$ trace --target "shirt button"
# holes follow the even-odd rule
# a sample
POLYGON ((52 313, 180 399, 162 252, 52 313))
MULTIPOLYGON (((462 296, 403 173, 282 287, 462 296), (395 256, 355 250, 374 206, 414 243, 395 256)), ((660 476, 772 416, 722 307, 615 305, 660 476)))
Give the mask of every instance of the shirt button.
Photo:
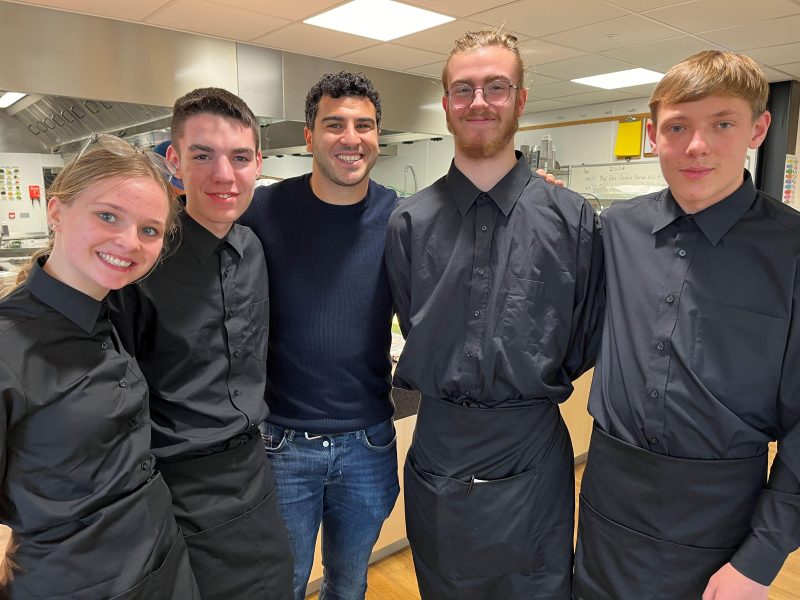
POLYGON ((665 346, 664 342, 658 342, 656 345, 657 349, 660 350, 664 350, 665 346))
POLYGON ((485 225, 481 226, 481 232, 486 232, 488 229, 489 228, 485 225))
POLYGON ((483 268, 479 268, 477 271, 479 275, 483 275, 484 274, 484 270, 483 268))
POLYGON ((323 440, 322 445, 326 448, 330 446, 330 444, 329 440, 325 439, 327 440, 323 440))
POLYGON ((237 397, 240 395, 240 390, 238 388, 233 390, 233 395, 237 397))
POLYGON ((674 301, 674 296, 672 295, 668 295, 665 297, 665 301, 669 304, 672 304, 674 301))
POLYGON ((234 313, 235 312, 231 309, 228 309, 226 312, 226 313, 228 317, 232 317, 234 313))
POLYGON ((475 317, 479 317, 480 315, 480 311, 476 310, 475 312, 474 310, 473 316, 475 317))
POLYGON ((141 463, 140 467, 142 471, 147 471, 149 467, 147 463, 141 463))
POLYGON ((469 351, 466 353, 467 357, 472 357, 473 355, 474 354, 470 351, 469 351))
POLYGON ((659 441, 658 438, 654 437, 651 437, 650 440, 651 443, 655 445, 656 443, 657 445, 659 441))
POLYGON ((234 358, 238 358, 240 353, 239 352, 238 350, 234 350, 233 352, 233 356, 234 358))
POLYGON ((127 383, 126 380, 121 380, 118 385, 122 388, 126 388, 127 387, 127 383))
POLYGON ((681 248, 677 251, 678 256, 683 257, 684 257, 687 255, 687 251, 685 249, 681 248))
POLYGON ((130 427, 134 427, 137 425, 137 421, 136 418, 133 418, 129 419, 128 423, 130 427))
POLYGON ((653 389, 650 393, 651 398, 657 398, 659 394, 658 395, 658 391, 654 390, 653 389))
POLYGON ((103 342, 101 345, 101 347, 103 350, 108 349, 109 345, 107 342, 103 342))

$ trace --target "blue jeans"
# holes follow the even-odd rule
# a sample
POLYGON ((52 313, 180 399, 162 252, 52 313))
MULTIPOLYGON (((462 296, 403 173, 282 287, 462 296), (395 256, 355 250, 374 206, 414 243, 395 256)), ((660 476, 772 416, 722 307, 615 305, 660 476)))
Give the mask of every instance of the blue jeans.
POLYGON ((363 600, 367 587, 367 570, 369 558, 384 521, 390 514, 399 492, 397 471, 396 438, 393 423, 391 419, 365 429, 341 434, 316 436, 312 433, 288 429, 268 422, 261 424, 262 436, 267 454, 270 458, 277 489, 279 508, 287 528, 294 557, 294 600, 303 600, 312 566, 317 533, 322 522, 323 581, 319 596, 319 600, 363 600))

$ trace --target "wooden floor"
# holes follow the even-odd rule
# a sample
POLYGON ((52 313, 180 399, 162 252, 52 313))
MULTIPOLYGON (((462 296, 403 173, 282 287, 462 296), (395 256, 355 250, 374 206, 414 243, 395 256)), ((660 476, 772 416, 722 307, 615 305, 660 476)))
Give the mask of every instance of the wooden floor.
MULTIPOLYGON (((365 600, 420 600, 410 551, 406 549, 371 565, 368 574, 368 589, 365 600)), ((788 559, 770 590, 769 600, 797 600, 800 596, 800 551, 796 551, 788 559)), ((0 526, 0 548, 5 548, 9 535, 9 529, 0 526)), ((583 470, 583 464, 576 467, 576 504, 583 470)), ((309 600, 317 600, 317 593, 308 597, 309 600)))

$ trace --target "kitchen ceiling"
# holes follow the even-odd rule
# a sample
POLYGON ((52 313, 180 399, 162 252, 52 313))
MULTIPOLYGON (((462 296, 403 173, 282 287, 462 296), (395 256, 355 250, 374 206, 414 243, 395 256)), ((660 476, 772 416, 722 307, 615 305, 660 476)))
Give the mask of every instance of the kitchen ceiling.
MULTIPOLYGON (((457 17, 453 22, 386 43, 302 24, 303 20, 345 2, 341 0, 141 0, 29 0, 19 3, 75 12, 200 34, 347 62, 438 78, 453 40, 467 30, 501 25, 517 35, 531 74, 528 83, 531 89, 526 113, 598 103, 598 89, 568 82, 574 78, 639 67, 661 71, 690 54, 705 49, 726 49, 744 52, 759 61, 770 81, 800 79, 800 0, 645 0, 560 0, 554 3, 532 0, 410 0, 409 4, 457 17)), ((604 102, 646 97, 652 90, 653 85, 602 92, 604 102)))

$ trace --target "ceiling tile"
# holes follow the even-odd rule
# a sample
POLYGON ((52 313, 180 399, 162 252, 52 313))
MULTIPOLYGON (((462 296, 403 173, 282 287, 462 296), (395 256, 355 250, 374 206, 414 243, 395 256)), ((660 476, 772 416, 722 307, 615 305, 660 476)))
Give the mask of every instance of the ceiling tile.
POLYGON ((778 64, 776 68, 791 75, 796 78, 800 79, 800 62, 788 63, 790 64, 779 65, 778 64))
POLYGON ((512 0, 402 0, 404 3, 413 5, 443 14, 458 17, 463 17, 508 3, 512 0))
POLYGON ((548 85, 534 85, 529 90, 529 98, 540 99, 550 99, 565 96, 591 92, 597 89, 581 84, 568 81, 561 82, 548 85))
POLYGON ((618 60, 600 55, 589 54, 580 57, 548 63, 537 67, 537 72, 567 80, 583 77, 630 69, 635 67, 635 63, 618 60))
POLYGON ((626 60, 635 61, 638 66, 662 72, 677 63, 700 51, 712 49, 723 49, 715 44, 689 36, 667 39, 614 50, 604 51, 603 55, 620 60, 626 60))
POLYGON ((631 15, 623 17, 612 19, 547 36, 545 40, 591 52, 596 52, 635 45, 650 41, 678 37, 681 33, 673 29, 635 15, 631 15))
POLYGON ((254 39, 252 43, 285 50, 292 52, 329 58, 378 44, 376 40, 366 38, 338 32, 301 23, 297 23, 254 39))
POLYGON ((699 37, 737 51, 743 51, 752 48, 763 48, 766 42, 770 45, 779 45, 797 42, 800 29, 800 14, 776 19, 752 22, 746 25, 697 33, 699 37))
POLYGON ((529 69, 534 68, 538 65, 559 60, 567 59, 582 55, 582 51, 535 39, 519 43, 520 52, 525 63, 529 69))
POLYGON ((691 33, 741 25, 751 22, 756 15, 759 20, 770 19, 800 13, 800 5, 796 4, 790 0, 758 0, 757 9, 751 0, 695 0, 684 4, 646 12, 646 16, 661 22, 691 33))
POLYGON ((453 46, 455 41, 469 31, 477 31, 485 28, 484 24, 470 20, 459 19, 424 31, 392 40, 394 42, 407 47, 413 47, 448 55, 453 46))
POLYGON ((627 87, 622 90, 627 94, 635 97, 644 98, 649 98, 654 90, 657 84, 655 83, 641 85, 628 87, 627 87))
POLYGON ((414 67, 409 69, 409 72, 416 74, 423 75, 440 79, 444 65, 444 60, 430 64, 414 67))
POLYGON ((304 0, 300 1, 294 0, 211 0, 216 3, 290 20, 303 20, 343 3, 342 0, 304 0))
POLYGON ((608 0, 608 3, 629 10, 637 12, 641 12, 652 9, 673 5, 685 4, 686 0, 608 0))
POLYGON ((110 2, 106 0, 26 0, 24 4, 67 10, 71 12, 82 13, 124 20, 137 21, 143 20, 147 16, 162 6, 168 4, 170 0, 142 0, 135 2, 110 2))
POLYGON ((800 79, 800 75, 796 71, 796 65, 799 63, 788 63, 781 65, 777 65, 773 68, 769 67, 761 66, 761 68, 768 81, 772 82, 789 80, 790 79, 800 79))
POLYGON ((564 81, 560 78, 548 76, 537 72, 526 73, 526 84, 528 87, 535 86, 542 86, 564 81))
POLYGON ((544 99, 540 100, 530 101, 526 103, 524 110, 525 114, 555 110, 572 107, 574 105, 556 100, 548 99, 544 99))
POLYGON ((598 90, 598 91, 560 97, 558 100, 571 104, 575 106, 579 106, 631 99, 635 97, 619 90, 598 90))
POLYGON ((401 47, 395 44, 385 43, 339 56, 339 60, 394 70, 406 70, 419 65, 426 65, 438 60, 443 62, 446 57, 440 54, 418 49, 401 47))
POLYGON ((800 42, 795 43, 761 48, 749 49, 747 55, 763 64, 770 65, 778 65, 792 62, 800 56, 800 42))
POLYGON ((286 20, 231 7, 224 7, 206 0, 176 0, 146 19, 146 24, 157 25, 173 29, 198 33, 242 41, 248 41, 269 31, 277 29, 290 23, 286 20))
POLYGON ((627 12, 593 0, 559 0, 557 7, 560 18, 556 18, 548 6, 543 6, 542 0, 520 0, 494 9, 471 15, 470 19, 494 26, 499 26, 513 22, 513 28, 528 36, 538 37, 608 19, 625 15, 627 12))

